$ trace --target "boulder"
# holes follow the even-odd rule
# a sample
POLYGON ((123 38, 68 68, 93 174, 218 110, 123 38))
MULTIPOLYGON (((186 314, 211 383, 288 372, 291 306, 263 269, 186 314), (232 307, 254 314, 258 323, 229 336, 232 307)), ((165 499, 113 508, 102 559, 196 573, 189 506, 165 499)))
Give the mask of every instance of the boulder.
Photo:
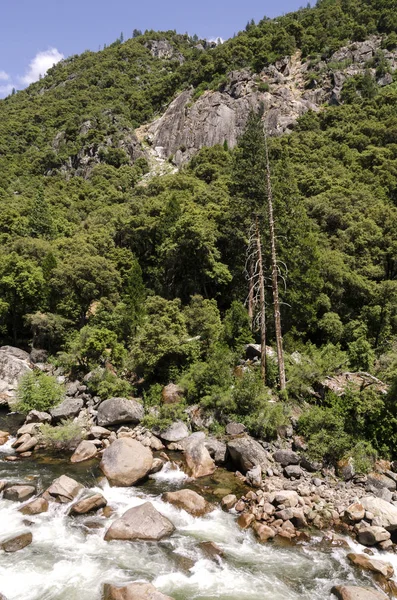
POLYGON ((84 406, 84 401, 80 398, 71 398, 67 397, 61 404, 54 408, 49 411, 51 416, 54 423, 73 418, 78 415, 84 406))
POLYGON ((350 521, 357 522, 361 521, 364 518, 365 514, 365 509, 361 503, 352 503, 345 511, 345 515, 350 521))
POLYGON ((99 493, 97 494, 92 494, 78 501, 77 503, 73 504, 70 510, 70 514, 85 514, 99 509, 105 507, 107 503, 106 499, 99 493))
POLYGON ((50 414, 49 413, 35 410, 31 410, 28 414, 26 418, 26 424, 39 423, 51 423, 52 418, 50 414))
POLYGON ((298 465, 300 462, 300 457, 297 453, 290 450, 277 450, 273 455, 274 460, 279 463, 284 467, 291 465, 298 465))
POLYGON ((174 492, 167 492, 162 495, 162 500, 184 510, 194 516, 201 516, 210 511, 211 507, 203 497, 194 491, 189 489, 184 489, 174 492))
POLYGON ((262 484, 262 471, 260 466, 258 464, 246 473, 246 478, 248 485, 252 486, 253 487, 260 488, 262 484))
POLYGON ((366 554, 360 554, 350 553, 346 556, 352 563, 358 566, 364 570, 368 570, 377 574, 381 575, 387 579, 389 579, 394 575, 394 571, 393 567, 390 563, 376 559, 366 554))
POLYGON ((383 593, 373 589, 356 586, 348 586, 341 585, 337 586, 334 586, 331 591, 339 600, 388 600, 388 597, 383 593))
POLYGON ((396 491, 397 486, 396 482, 386 475, 382 473, 372 472, 367 475, 367 484, 376 488, 385 488, 392 492, 396 491))
POLYGON ((20 378, 27 373, 32 371, 29 354, 17 348, 9 346, 2 346, 0 349, 0 405, 6 406, 16 398, 16 392, 20 378))
POLYGON ((12 553, 20 550, 24 548, 32 543, 32 532, 27 532, 10 538, 0 544, 0 546, 4 551, 8 553, 12 553))
POLYGON ((266 452, 260 444, 250 436, 246 435, 246 436, 230 440, 227 444, 228 451, 231 458, 239 470, 243 472, 244 474, 255 466, 260 465, 264 473, 271 466, 266 452))
POLYGON ((33 496, 36 492, 36 488, 34 486, 26 485, 14 485, 6 488, 3 494, 3 498, 7 500, 16 501, 22 502, 27 500, 33 496))
POLYGON ((215 438, 206 438, 204 442, 205 447, 206 447, 214 461, 216 465, 222 465, 226 462, 226 458, 227 448, 226 444, 220 441, 215 438))
POLYGON ((270 539, 274 538, 276 534, 275 530, 272 528, 258 521, 255 521, 252 526, 252 527, 257 538, 262 542, 266 542, 270 539))
POLYGON ((25 441, 16 448, 16 452, 20 454, 27 452, 33 449, 38 443, 38 438, 34 436, 29 436, 27 440, 26 438, 25 441))
POLYGON ((48 501, 44 498, 36 498, 27 504, 18 509, 23 515, 35 515, 40 514, 47 511, 49 506, 48 501))
POLYGON ((245 432, 246 428, 244 424, 235 422, 231 422, 226 425, 226 434, 229 435, 239 435, 245 432))
POLYGON ((160 438, 168 442, 178 442, 188 437, 190 433, 188 429, 186 424, 182 421, 177 421, 173 423, 168 427, 164 430, 160 432, 160 438))
POLYGON ((100 466, 102 471, 112 485, 123 487, 131 486, 145 478, 149 473, 152 467, 153 457, 151 450, 136 440, 129 438, 122 438, 113 442, 109 447, 104 450, 100 466))
POLYGON ((65 475, 63 475, 58 478, 54 480, 48 489, 43 493, 43 497, 47 500, 65 504, 73 500, 79 493, 83 489, 82 485, 73 479, 65 475))
POLYGON ((233 494, 229 494, 222 498, 221 503, 222 508, 229 510, 235 505, 237 501, 237 497, 233 494))
POLYGON ((138 583, 133 583, 120 587, 110 584, 105 584, 104 586, 102 600, 174 600, 157 590, 152 584, 137 582, 138 583))
POLYGON ((365 525, 358 530, 358 540, 360 544, 367 546, 371 546, 375 545, 379 543, 390 539, 391 535, 387 530, 382 527, 376 526, 365 525))
POLYGON ((377 519, 377 525, 383 527, 389 531, 393 531, 397 529, 397 507, 383 499, 370 496, 361 499, 361 503, 365 510, 373 514, 377 519))
POLYGON ((83 440, 78 446, 72 456, 70 460, 73 463, 79 463, 94 458, 97 454, 97 447, 92 442, 83 440))
POLYGON ((302 470, 299 465, 290 465, 284 468, 284 473, 287 478, 292 479, 299 479, 302 475, 303 474, 302 470))
POLYGON ((116 540, 122 540, 133 541, 138 540, 153 541, 157 541, 172 534, 175 529, 173 525, 169 520, 156 510, 149 501, 139 506, 135 507, 128 510, 118 519, 113 522, 105 534, 105 541, 116 540))
POLYGON ((299 496, 297 492, 292 490, 285 490, 274 493, 273 503, 277 505, 283 504, 285 508, 292 508, 296 507, 299 503, 299 496))
POLYGON ((90 439, 100 439, 98 440, 106 439, 110 437, 112 433, 110 430, 100 426, 93 426, 90 430, 87 436, 89 440, 90 439))
POLYGON ((218 545, 211 541, 206 541, 204 542, 200 542, 198 545, 199 549, 200 548, 207 558, 218 561, 219 557, 223 557, 224 554, 222 550, 218 545))
POLYGON ((134 399, 121 398, 115 397, 104 401, 98 406, 97 421, 98 425, 102 427, 124 423, 138 424, 144 417, 144 407, 138 400, 134 399))
MULTIPOLYGON (((23 436, 27 434, 31 436, 37 434, 40 430, 40 424, 38 423, 32 423, 25 424, 17 430, 17 436, 19 437, 23 436)), ((18 439, 17 442, 19 441, 18 439)))
POLYGON ((183 399, 184 391, 181 387, 173 383, 171 383, 164 387, 161 393, 163 404, 172 404, 179 403, 183 399))
POLYGON ((215 472, 216 466, 205 445, 205 436, 200 432, 198 432, 193 434, 183 441, 183 447, 188 473, 191 477, 196 478, 207 476, 215 472))

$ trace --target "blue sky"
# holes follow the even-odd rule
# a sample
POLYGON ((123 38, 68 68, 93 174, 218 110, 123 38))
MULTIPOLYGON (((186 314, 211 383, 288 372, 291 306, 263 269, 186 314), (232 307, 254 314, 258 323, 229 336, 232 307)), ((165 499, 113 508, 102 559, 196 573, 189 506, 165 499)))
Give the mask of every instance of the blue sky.
POLYGON ((264 16, 272 17, 294 10, 307 3, 300 0, 280 0, 276 2, 252 0, 198 0, 194 2, 171 0, 3 0, 0 12, 0 97, 7 95, 13 87, 19 90, 35 80, 61 58, 80 53, 87 49, 95 50, 114 41, 122 30, 125 38, 130 37, 134 28, 160 30, 175 29, 179 32, 192 34, 197 33, 200 37, 209 38, 221 37, 225 39, 244 28, 247 21, 253 18, 257 21, 264 16))

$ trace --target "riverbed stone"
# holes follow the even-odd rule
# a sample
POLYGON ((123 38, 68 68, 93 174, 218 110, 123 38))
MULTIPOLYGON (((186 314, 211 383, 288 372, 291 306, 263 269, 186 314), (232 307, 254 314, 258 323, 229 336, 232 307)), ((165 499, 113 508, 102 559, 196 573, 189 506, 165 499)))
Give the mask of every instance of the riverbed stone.
POLYGON ((205 435, 200 431, 189 436, 182 444, 188 473, 191 477, 196 478, 204 477, 213 474, 216 469, 215 463, 211 457, 205 445, 205 435))
POLYGON ((162 593, 149 583, 136 582, 121 587, 110 584, 104 584, 102 600, 173 600, 172 598, 162 593))
POLYGON ((331 591, 339 600, 388 600, 388 598, 385 594, 374 589, 358 586, 351 586, 339 585, 333 587, 331 591))
POLYGON ((82 485, 73 479, 65 475, 63 475, 58 478, 54 480, 47 490, 43 493, 43 497, 47 500, 52 501, 59 503, 68 503, 74 499, 79 493, 83 489, 82 485))
POLYGON ((19 512, 25 515, 35 515, 40 514, 44 512, 47 512, 49 505, 48 501, 44 498, 40 497, 42 498, 37 498, 33 500, 27 504, 19 508, 19 512))
POLYGON ((293 490, 282 490, 274 493, 272 503, 278 505, 282 504, 286 508, 292 508, 296 507, 299 503, 299 496, 297 492, 293 490))
POLYGON ((24 548, 32 543, 33 536, 31 532, 27 532, 16 536, 11 537, 5 541, 0 544, 0 546, 5 552, 10 553, 16 552, 24 548))
POLYGON ((105 541, 116 540, 123 540, 132 541, 136 540, 157 541, 172 534, 175 528, 171 522, 158 511, 154 507, 149 501, 143 504, 132 508, 127 511, 118 519, 113 522, 105 534, 105 541))
POLYGON ((112 433, 112 431, 106 428, 99 426, 92 426, 87 436, 88 439, 100 439, 98 440, 106 439, 110 437, 112 433))
POLYGON ((289 479, 300 479, 303 474, 302 470, 299 465, 290 465, 284 468, 284 475, 289 479))
POLYGON ((204 444, 214 461, 216 465, 223 465, 226 461, 227 447, 225 443, 220 441, 215 438, 209 437, 211 438, 205 438, 204 444))
POLYGON ((126 487, 133 485, 146 477, 149 473, 152 467, 153 457, 151 450, 136 440, 129 438, 122 438, 115 441, 107 448, 103 452, 100 468, 111 484, 115 486, 126 487))
POLYGON ((188 428, 186 424, 182 421, 174 421, 170 426, 165 429, 161 431, 159 435, 161 439, 167 442, 178 442, 188 437, 190 433, 188 428))
POLYGON ((219 557, 223 557, 224 553, 220 547, 218 545, 211 541, 203 541, 198 544, 199 549, 200 548, 207 558, 218 561, 219 557))
POLYGON ((396 491, 397 486, 396 482, 385 474, 376 472, 372 472, 367 475, 367 485, 372 486, 376 488, 385 488, 392 492, 396 491))
POLYGON ((51 423, 52 418, 50 414, 47 412, 35 410, 31 410, 28 414, 26 418, 26 424, 41 423, 51 423))
POLYGON ((97 421, 99 426, 104 427, 124 423, 128 423, 137 424, 141 422, 144 417, 144 406, 136 399, 130 399, 119 397, 115 397, 104 401, 98 406, 97 421))
POLYGON ((271 466, 266 452, 262 446, 258 442, 248 435, 242 437, 229 440, 227 444, 228 451, 232 460, 241 471, 244 474, 255 466, 260 465, 264 473, 271 466))
POLYGON ((84 406, 84 401, 80 398, 71 398, 67 397, 62 403, 49 411, 51 416, 54 423, 57 423, 63 420, 70 419, 78 415, 84 406))
POLYGON ((262 470, 260 466, 261 465, 256 465, 246 473, 246 476, 247 484, 253 487, 260 488, 262 484, 262 470))
POLYGON ((86 461, 91 459, 95 457, 98 452, 97 448, 94 443, 87 440, 83 440, 78 446, 70 459, 71 463, 78 463, 86 461))
POLYGON ((107 502, 103 495, 99 493, 95 494, 92 494, 80 500, 76 503, 71 506, 70 510, 70 514, 85 514, 97 510, 106 506, 107 502))
POLYGON ((356 502, 347 507, 345 511, 345 515, 349 520, 354 522, 358 522, 364 519, 365 514, 365 510, 364 506, 360 503, 356 502))
POLYGON ((222 498, 221 503, 222 508, 226 510, 230 510, 235 505, 237 501, 237 497, 233 494, 229 494, 222 498))
POLYGON ((393 531, 397 529, 397 507, 383 499, 370 496, 366 496, 360 500, 365 510, 373 514, 377 520, 376 525, 383 527, 389 531, 393 531))
POLYGON ((272 539, 275 537, 276 533, 274 529, 258 521, 255 521, 252 526, 252 528, 257 538, 262 542, 266 542, 270 539, 272 539))
POLYGON ((382 527, 369 525, 365 525, 359 528, 357 536, 360 544, 367 546, 373 546, 379 543, 390 539, 391 535, 387 530, 382 527))
POLYGON ((3 498, 7 500, 22 502, 27 500, 33 496, 36 492, 36 488, 34 486, 26 485, 13 485, 6 488, 3 494, 3 498))
POLYGON ((292 465, 298 465, 300 462, 300 456, 295 452, 291 450, 279 450, 273 453, 273 457, 275 461, 285 467, 292 465))
POLYGON ((390 563, 380 560, 374 558, 365 554, 348 553, 347 557, 352 563, 364 570, 368 570, 381 575, 387 579, 390 579, 394 575, 394 571, 393 567, 390 563))
POLYGON ((20 444, 16 449, 17 454, 22 454, 28 452, 34 448, 38 443, 38 438, 35 436, 29 436, 29 439, 25 439, 24 443, 20 444))
POLYGON ((202 516, 211 510, 211 507, 204 497, 192 490, 188 489, 183 489, 175 492, 167 492, 162 495, 162 500, 184 510, 189 513, 195 516, 202 516))

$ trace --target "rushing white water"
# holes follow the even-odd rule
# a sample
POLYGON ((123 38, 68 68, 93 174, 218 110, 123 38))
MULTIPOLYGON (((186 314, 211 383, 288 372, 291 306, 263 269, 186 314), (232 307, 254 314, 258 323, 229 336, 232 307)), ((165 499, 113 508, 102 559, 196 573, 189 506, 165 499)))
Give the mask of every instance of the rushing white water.
MULTIPOLYGON (((217 509, 202 518, 196 518, 162 501, 158 492, 186 485, 184 474, 168 465, 164 471, 155 475, 156 493, 150 487, 112 488, 106 484, 93 488, 103 494, 114 511, 112 520, 127 510, 148 500, 176 526, 176 533, 159 543, 104 541, 104 534, 111 520, 96 516, 69 517, 67 513, 70 506, 51 504, 48 513, 26 518, 18 510, 20 505, 0 498, 0 540, 29 529, 33 534, 33 543, 16 554, 0 553, 0 591, 9 600, 100 600, 103 582, 121 583, 140 580, 153 582, 160 590, 178 600, 196 599, 245 600, 323 600, 331 597, 330 590, 333 585, 344 582, 365 582, 373 587, 372 581, 354 571, 345 558, 346 551, 340 549, 321 551, 307 545, 294 548, 282 548, 271 544, 259 545, 249 531, 242 531, 237 527, 234 516, 217 509), (215 541, 225 554, 217 560, 209 560, 198 545, 202 541, 215 541)), ((15 479, 16 468, 10 473, 10 466, 0 460, 0 478, 15 479)), ((24 462, 26 474, 29 469, 24 462)))

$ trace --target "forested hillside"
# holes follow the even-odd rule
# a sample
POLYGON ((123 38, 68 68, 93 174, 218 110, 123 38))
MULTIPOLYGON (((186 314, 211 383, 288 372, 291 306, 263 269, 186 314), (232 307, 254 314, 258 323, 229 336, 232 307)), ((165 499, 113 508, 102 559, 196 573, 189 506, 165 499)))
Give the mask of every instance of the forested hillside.
POLYGON ((185 403, 157 408, 149 418, 160 421, 183 416, 187 404, 199 403, 215 415, 210 425, 219 432, 228 418, 242 419, 253 433, 269 436, 293 414, 300 414, 300 430, 309 438, 313 455, 338 460, 348 452, 395 454, 397 423, 394 386, 397 373, 397 81, 394 64, 379 53, 369 59, 364 72, 345 79, 339 103, 303 113, 291 134, 268 138, 280 276, 281 316, 287 367, 287 391, 279 396, 275 358, 268 363, 266 387, 262 384, 258 367, 240 368, 246 342, 259 342, 259 332, 250 325, 246 304, 248 284, 245 272, 249 226, 256 217, 261 228, 266 282, 268 345, 274 345, 263 127, 260 115, 251 114, 236 149, 224 144, 202 149, 178 171, 166 160, 162 177, 155 174, 135 130, 162 114, 175 95, 193 86, 195 99, 207 89, 221 89, 230 70, 249 69, 253 76, 279 59, 299 51, 302 60, 314 66, 307 87, 320 78, 314 67, 344 45, 379 36, 382 49, 391 54, 397 47, 397 14, 394 0, 322 0, 318 5, 272 20, 251 23, 237 35, 218 47, 174 32, 148 32, 95 53, 72 57, 54 66, 42 80, 0 102, 0 328, 2 343, 47 350, 56 364, 82 375, 96 369, 90 385, 101 396, 142 394, 147 406, 159 407, 162 387, 172 381, 183 387, 185 403), (348 371, 366 371, 391 385, 387 395, 352 386, 342 397, 316 391, 326 375, 348 371))

